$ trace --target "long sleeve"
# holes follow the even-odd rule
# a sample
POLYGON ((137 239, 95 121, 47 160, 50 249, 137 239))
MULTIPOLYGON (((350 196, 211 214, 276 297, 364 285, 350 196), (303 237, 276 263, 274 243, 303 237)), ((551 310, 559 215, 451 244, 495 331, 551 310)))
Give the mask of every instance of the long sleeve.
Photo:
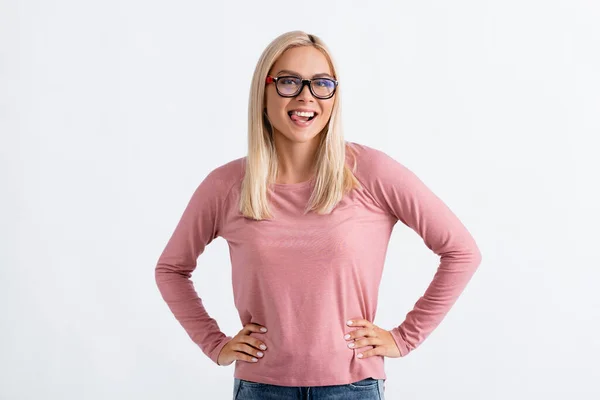
POLYGON ((409 169, 383 152, 363 145, 355 145, 362 155, 361 160, 364 164, 362 171, 362 183, 372 195, 379 206, 416 232, 423 240, 426 246, 440 257, 440 263, 430 284, 401 324, 390 331, 403 357, 420 345, 441 322, 461 294, 480 264, 482 256, 474 239, 467 229, 443 201, 437 196, 409 169))
POLYGON ((161 295, 176 318, 191 338, 211 360, 218 364, 217 360, 222 347, 233 338, 222 333, 217 323, 207 312, 190 279, 192 273, 196 267, 197 259, 211 241, 218 236, 223 212, 222 208, 231 185, 222 173, 222 169, 215 169, 199 185, 193 194, 166 246, 158 260, 155 270, 155 280, 161 295))

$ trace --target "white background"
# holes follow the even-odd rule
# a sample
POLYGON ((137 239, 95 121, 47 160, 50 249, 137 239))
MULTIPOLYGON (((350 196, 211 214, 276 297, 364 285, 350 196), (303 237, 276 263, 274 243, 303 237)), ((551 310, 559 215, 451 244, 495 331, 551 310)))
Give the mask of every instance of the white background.
MULTIPOLYGON (((600 4, 595 1, 337 1, 254 1, 218 2, 180 1, 1 1, 0 6, 0 321, 0 399, 231 399, 234 365, 219 367, 204 355, 170 313, 154 282, 154 266, 194 189, 210 170, 247 153, 247 102, 250 82, 258 57, 270 41, 283 32, 299 29, 319 35, 330 47, 340 67, 345 138, 383 150, 410 168, 455 211, 476 239, 483 256, 482 264, 452 311, 424 343, 405 358, 386 358, 386 399, 600 399, 600 378, 598 218, 598 136, 600 132, 600 4)), ((439 260, 412 230, 399 223, 391 238, 375 323, 387 330, 401 323, 433 276, 439 260)), ((228 244, 220 237, 200 256, 194 281, 207 309, 229 336, 242 329, 233 301, 228 244)))

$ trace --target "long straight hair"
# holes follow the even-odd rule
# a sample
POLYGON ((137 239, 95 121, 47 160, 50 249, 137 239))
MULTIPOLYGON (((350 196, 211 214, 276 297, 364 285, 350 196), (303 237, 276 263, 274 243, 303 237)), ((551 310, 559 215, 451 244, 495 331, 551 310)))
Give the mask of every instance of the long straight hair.
MULTIPOLYGON (((277 180, 278 162, 273 136, 273 129, 267 117, 265 107, 265 80, 275 62, 289 48, 303 46, 313 46, 324 54, 330 65, 334 78, 339 80, 334 61, 325 43, 318 36, 300 31, 291 31, 276 37, 264 50, 256 66, 250 88, 248 115, 248 153, 246 158, 245 173, 242 184, 239 207, 244 216, 257 220, 272 218, 268 201, 268 187, 277 180)), ((353 173, 356 167, 356 158, 351 170, 346 164, 346 151, 352 149, 347 146, 342 132, 340 87, 338 85, 334 99, 331 116, 324 128, 319 134, 320 138, 315 160, 316 168, 315 185, 305 210, 305 214, 313 210, 320 214, 329 214, 348 191, 361 186, 353 173)))

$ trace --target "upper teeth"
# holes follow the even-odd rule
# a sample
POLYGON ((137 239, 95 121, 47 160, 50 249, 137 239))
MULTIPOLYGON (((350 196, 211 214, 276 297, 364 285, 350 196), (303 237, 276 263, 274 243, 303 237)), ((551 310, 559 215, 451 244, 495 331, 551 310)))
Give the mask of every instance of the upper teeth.
POLYGON ((304 117, 312 117, 314 116, 314 112, 306 112, 296 111, 292 111, 293 114, 304 117))

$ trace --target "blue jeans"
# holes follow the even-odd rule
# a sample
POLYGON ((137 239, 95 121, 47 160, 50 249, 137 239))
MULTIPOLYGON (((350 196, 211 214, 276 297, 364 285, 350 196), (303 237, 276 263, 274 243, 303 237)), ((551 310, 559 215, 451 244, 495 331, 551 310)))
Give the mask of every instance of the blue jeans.
POLYGON ((384 380, 371 377, 349 384, 327 386, 299 387, 281 386, 261 383, 235 378, 234 381, 233 400, 385 400, 384 395, 384 380))

